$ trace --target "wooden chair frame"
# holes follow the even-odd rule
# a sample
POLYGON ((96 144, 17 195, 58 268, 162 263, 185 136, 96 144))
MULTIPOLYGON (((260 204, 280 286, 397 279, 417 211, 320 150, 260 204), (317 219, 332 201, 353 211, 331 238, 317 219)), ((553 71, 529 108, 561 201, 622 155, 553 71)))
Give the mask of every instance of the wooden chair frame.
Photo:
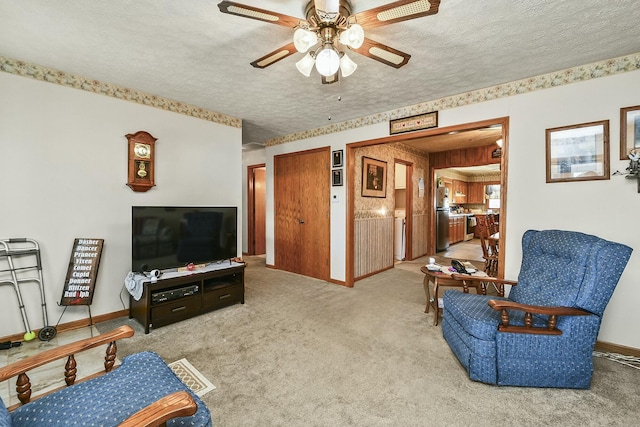
MULTIPOLYGON (((67 357, 64 374, 65 383, 69 386, 101 376, 117 368, 115 362, 117 349, 116 340, 133 336, 134 332, 131 327, 126 325, 101 335, 60 346, 43 352, 0 368, 0 382, 16 377, 16 392, 20 402, 7 408, 10 412, 23 405, 64 388, 63 386, 31 398, 31 384, 27 372, 43 365, 67 357), (76 361, 74 355, 83 351, 90 349, 107 344, 104 366, 105 371, 80 379, 76 382, 76 361)), ((181 391, 170 394, 146 407, 132 415, 120 425, 125 427, 142 426, 161 426, 166 425, 166 421, 173 418, 193 415, 197 410, 197 404, 189 393, 185 391, 181 391)))

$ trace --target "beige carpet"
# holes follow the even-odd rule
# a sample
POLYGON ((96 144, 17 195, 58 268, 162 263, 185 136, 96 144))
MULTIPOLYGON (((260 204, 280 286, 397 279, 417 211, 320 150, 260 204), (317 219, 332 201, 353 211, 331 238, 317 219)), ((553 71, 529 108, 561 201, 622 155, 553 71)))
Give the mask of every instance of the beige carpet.
POLYGON ((491 386, 471 381, 443 339, 440 326, 432 326, 432 315, 424 314, 425 298, 420 270, 395 268, 357 282, 353 289, 264 267, 264 258, 250 258, 246 274, 246 304, 232 306, 175 324, 153 330, 146 336, 138 322, 124 318, 98 325, 101 332, 126 322, 134 327, 137 335, 119 344, 119 357, 142 350, 155 350, 167 361, 186 358, 217 387, 202 398, 210 408, 215 426, 443 426, 549 425, 574 426, 637 425, 639 412, 640 371, 605 359, 596 358, 591 390, 535 389, 491 386))

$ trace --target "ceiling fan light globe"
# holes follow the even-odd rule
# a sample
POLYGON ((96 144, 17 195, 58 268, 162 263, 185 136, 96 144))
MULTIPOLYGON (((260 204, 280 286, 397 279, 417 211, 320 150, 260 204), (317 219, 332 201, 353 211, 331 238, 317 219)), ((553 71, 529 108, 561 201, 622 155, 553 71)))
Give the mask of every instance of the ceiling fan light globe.
POLYGON ((309 77, 314 65, 315 61, 313 57, 312 57, 310 53, 307 53, 302 59, 297 62, 296 61, 296 66, 299 71, 304 75, 307 77, 309 77))
POLYGON ((317 37, 315 33, 311 31, 302 28, 298 28, 294 33, 293 39, 294 45, 297 50, 302 53, 306 52, 311 47, 317 43, 317 37))
POLYGON ((314 0, 315 13, 317 18, 322 22, 328 23, 335 22, 339 18, 340 14, 340 6, 341 0, 314 0))
POLYGON ((352 60, 345 54, 344 53, 342 57, 340 60, 340 67, 341 73, 343 77, 347 77, 354 73, 357 68, 357 64, 352 60))
POLYGON ((325 47, 317 54, 316 59, 316 68, 321 75, 327 77, 333 76, 338 70, 340 66, 340 58, 337 52, 333 48, 329 47, 325 47))
POLYGON ((314 5, 316 9, 328 13, 338 13, 339 9, 340 1, 338 0, 314 0, 314 5))
POLYGON ((348 46, 354 49, 357 49, 361 47, 364 41, 364 31, 361 25, 357 24, 352 24, 349 28, 341 33, 339 40, 341 44, 348 46))

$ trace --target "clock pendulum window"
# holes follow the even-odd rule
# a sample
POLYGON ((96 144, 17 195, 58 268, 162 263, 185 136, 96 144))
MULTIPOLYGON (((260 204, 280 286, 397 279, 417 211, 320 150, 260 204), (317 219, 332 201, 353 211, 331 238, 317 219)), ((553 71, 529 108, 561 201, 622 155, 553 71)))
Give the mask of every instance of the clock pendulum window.
POLYGON ((140 192, 145 192, 155 185, 154 176, 155 146, 156 138, 144 131, 140 131, 134 134, 127 134, 128 144, 128 180, 127 184, 133 191, 140 192))

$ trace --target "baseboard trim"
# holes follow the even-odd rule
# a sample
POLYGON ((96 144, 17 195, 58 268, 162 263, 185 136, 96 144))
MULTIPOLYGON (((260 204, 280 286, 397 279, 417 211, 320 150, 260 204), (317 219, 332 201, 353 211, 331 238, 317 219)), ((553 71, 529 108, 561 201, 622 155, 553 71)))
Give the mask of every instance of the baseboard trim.
POLYGON ((353 282, 357 281, 373 276, 380 273, 391 269, 394 268, 394 265, 391 265, 391 266, 380 269, 376 271, 371 272, 355 278, 353 282))
MULTIPOLYGON (((61 324, 59 324, 56 328, 57 333, 73 330, 89 326, 89 317, 61 324)), ((114 312, 96 316, 92 316, 93 324, 115 319, 129 315, 129 309, 125 309, 114 312)), ((15 342, 24 340, 22 333, 4 337, 0 337, 0 342, 9 341, 15 342)), ((37 335, 40 330, 33 330, 37 335)))
POLYGON ((624 346, 606 342, 596 341, 595 350, 603 352, 615 353, 627 356, 637 357, 640 358, 640 349, 631 347, 624 346))
POLYGON ((330 283, 339 285, 347 287, 354 287, 352 286, 347 286, 346 282, 341 280, 333 279, 330 278, 328 281, 330 283))

